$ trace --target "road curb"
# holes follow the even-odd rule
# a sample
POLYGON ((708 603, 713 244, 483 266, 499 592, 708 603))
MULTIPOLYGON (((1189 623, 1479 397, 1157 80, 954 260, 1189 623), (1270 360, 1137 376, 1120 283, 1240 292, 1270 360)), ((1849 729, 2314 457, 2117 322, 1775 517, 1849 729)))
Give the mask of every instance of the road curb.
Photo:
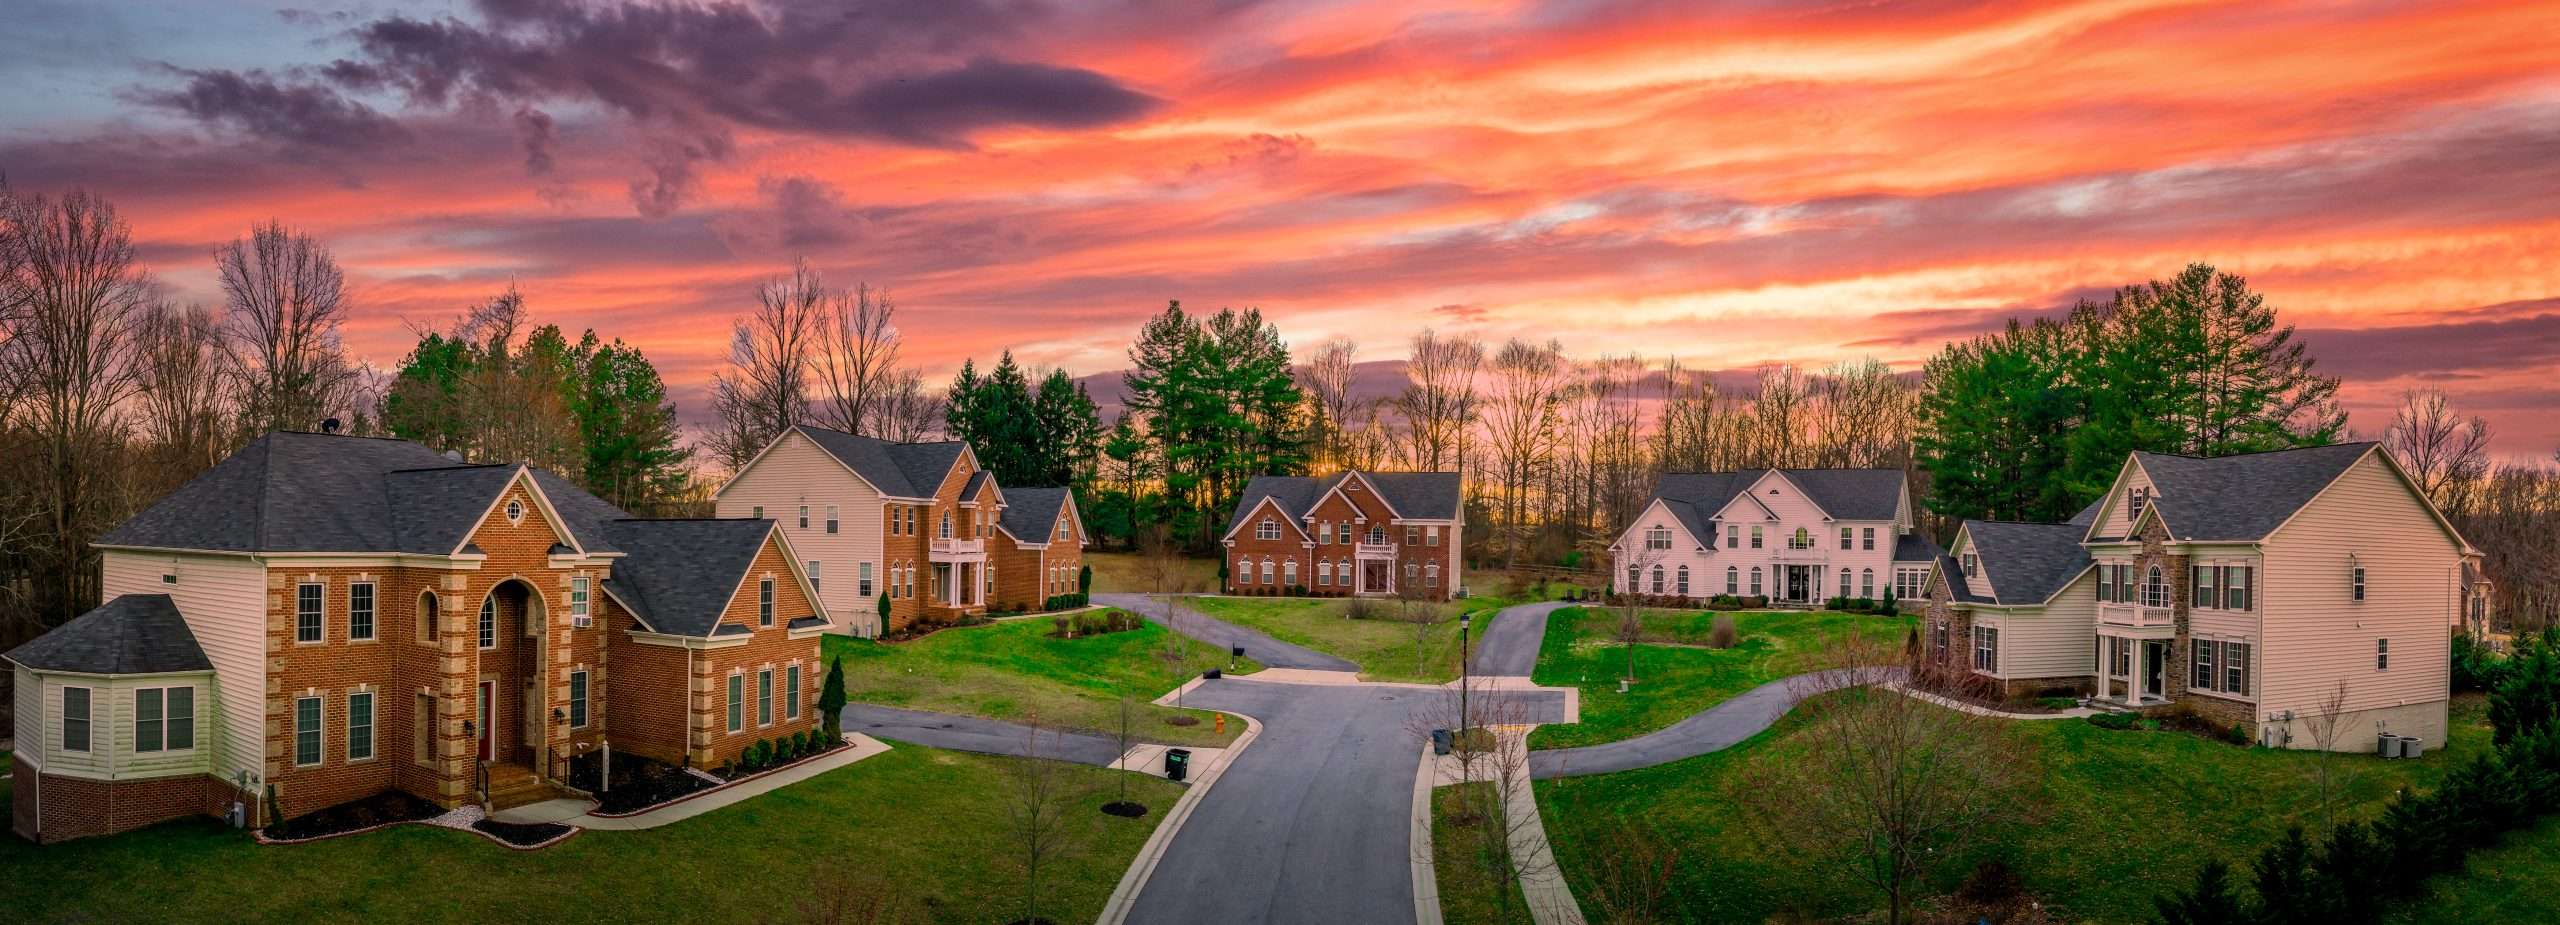
MULTIPOLYGON (((1260 735, 1261 723, 1249 714, 1233 713, 1246 723, 1247 728, 1201 771, 1198 780, 1187 789, 1151 834, 1107 901, 1096 925, 1122 925, 1182 825, 1224 771, 1260 735)), ((1171 694, 1154 701, 1157 705, 1170 705, 1171 694)))
POLYGON ((1443 916, 1436 880, 1436 866, 1432 808, 1439 764, 1430 745, 1425 743, 1421 749, 1414 787, 1411 840, 1413 890, 1416 925, 1443 925, 1443 916))

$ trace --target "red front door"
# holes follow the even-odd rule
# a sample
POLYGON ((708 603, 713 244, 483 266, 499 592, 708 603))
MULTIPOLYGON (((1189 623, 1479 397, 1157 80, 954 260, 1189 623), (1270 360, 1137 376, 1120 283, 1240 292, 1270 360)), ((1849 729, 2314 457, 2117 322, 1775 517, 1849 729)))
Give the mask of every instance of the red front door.
POLYGON ((495 682, 483 680, 478 685, 478 711, 477 724, 479 758, 484 761, 494 761, 496 757, 496 738, 494 732, 494 710, 495 682))

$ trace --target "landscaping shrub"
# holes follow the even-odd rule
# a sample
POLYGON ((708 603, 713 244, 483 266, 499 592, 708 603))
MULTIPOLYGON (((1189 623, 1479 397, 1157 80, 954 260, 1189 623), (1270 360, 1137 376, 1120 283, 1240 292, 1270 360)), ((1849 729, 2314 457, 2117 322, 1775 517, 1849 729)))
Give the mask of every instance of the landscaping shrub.
POLYGON ((1740 598, 1739 603, 1744 609, 1759 609, 1768 607, 1769 598, 1764 595, 1751 595, 1740 598))
POLYGON ((877 596, 877 612, 879 619, 879 629, 874 635, 874 639, 887 635, 890 626, 891 612, 891 602, 887 593, 877 596))
POLYGON ((2496 743, 2502 747, 2524 732, 2560 720, 2560 627, 2534 637, 2518 638, 2516 653, 2506 661, 2504 676, 2490 695, 2489 714, 2496 743))
POLYGON ((1718 615, 1713 620, 1708 638, 1708 646, 1717 649, 1731 649, 1738 643, 1738 631, 1733 618, 1729 615, 1718 615))
POLYGON ((2017 899, 2025 893, 2023 880, 2016 871, 2003 862, 1992 860, 1979 863, 1967 876, 1957 890, 1957 897, 1968 902, 1983 905, 1997 905, 2017 899))
POLYGON ((1079 568, 1077 580, 1079 595, 1089 597, 1092 589, 1094 572, 1089 565, 1084 565, 1079 568))
POLYGON ((1079 608, 1086 606, 1088 602, 1087 595, 1079 593, 1054 595, 1045 599, 1042 609, 1047 610, 1063 610, 1079 608))
POLYGON ((1072 635, 1072 620, 1066 616, 1053 617, 1051 630, 1048 635, 1054 638, 1065 638, 1072 635))
POLYGON ((713 786, 711 782, 676 766, 634 754, 617 753, 612 760, 612 786, 606 789, 601 776, 602 754, 591 752, 572 759, 569 785, 596 796, 600 804, 597 811, 610 814, 628 813, 676 799, 713 786))
POLYGON ((2139 719, 2136 715, 2127 713, 2102 712, 2088 716, 2087 721, 2092 725, 2107 729, 2118 730, 2128 730, 2136 728, 2139 724, 2139 719))
POLYGON ((1898 614, 1898 603, 1892 587, 1888 585, 1877 609, 1879 613, 1890 614, 1898 614))
POLYGON ((2077 706, 2077 698, 2070 696, 2042 696, 2036 700, 2037 705, 2043 708, 2055 710, 2066 710, 2077 706))
POLYGON ((1363 597, 1348 598, 1344 606, 1344 616, 1348 619, 1360 620, 1375 619, 1379 616, 1379 608, 1372 599, 1363 597))
POLYGON ((831 742, 840 741, 841 731, 841 713, 848 700, 840 657, 830 661, 817 706, 821 716, 821 728, 824 741, 831 742))
POLYGON ((297 840, 356 831, 394 822, 423 820, 439 816, 445 811, 431 802, 399 790, 387 790, 380 793, 317 810, 268 826, 264 831, 267 837, 278 840, 297 840))

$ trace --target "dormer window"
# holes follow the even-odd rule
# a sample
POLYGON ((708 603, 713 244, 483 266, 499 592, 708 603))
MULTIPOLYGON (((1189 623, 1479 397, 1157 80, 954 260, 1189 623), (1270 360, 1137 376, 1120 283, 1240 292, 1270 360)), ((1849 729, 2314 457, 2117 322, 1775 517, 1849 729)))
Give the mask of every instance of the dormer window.
POLYGON ((1968 552, 1961 557, 1961 566, 1963 574, 1969 578, 1978 577, 1979 571, 1978 558, 1976 554, 1968 552))
POLYGON ((2128 520, 2139 517, 2147 505, 2150 499, 2150 489, 2146 487, 2136 487, 2129 490, 2128 505, 2128 520))
POLYGON ((524 516, 524 507, 520 500, 510 499, 505 508, 505 514, 511 524, 520 524, 524 516))

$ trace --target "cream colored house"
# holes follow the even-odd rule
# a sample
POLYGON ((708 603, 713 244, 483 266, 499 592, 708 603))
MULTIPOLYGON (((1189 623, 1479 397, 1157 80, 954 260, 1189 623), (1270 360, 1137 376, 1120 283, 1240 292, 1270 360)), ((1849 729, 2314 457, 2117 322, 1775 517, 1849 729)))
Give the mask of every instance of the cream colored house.
POLYGON ((1664 473, 1649 503, 1610 545, 1612 588, 1616 593, 1701 600, 1720 595, 1767 598, 1773 602, 1814 605, 1833 597, 1915 600, 1938 550, 1914 530, 1911 496, 1904 472, 1892 469, 1755 469, 1724 472, 1664 473))
POLYGON ((2106 495, 2064 525, 1967 521, 1929 579, 1923 646, 1932 656, 1998 680, 2011 695, 2070 688, 2134 708, 2183 703, 2276 746, 2312 748, 2316 717, 2342 716, 2330 748, 2369 750, 2378 731, 2417 736, 2433 747, 2446 740, 2449 632, 2461 623, 2470 595, 2465 577, 2479 556, 2378 444, 2356 443, 2209 459, 2150 453, 2131 453, 2106 495))

